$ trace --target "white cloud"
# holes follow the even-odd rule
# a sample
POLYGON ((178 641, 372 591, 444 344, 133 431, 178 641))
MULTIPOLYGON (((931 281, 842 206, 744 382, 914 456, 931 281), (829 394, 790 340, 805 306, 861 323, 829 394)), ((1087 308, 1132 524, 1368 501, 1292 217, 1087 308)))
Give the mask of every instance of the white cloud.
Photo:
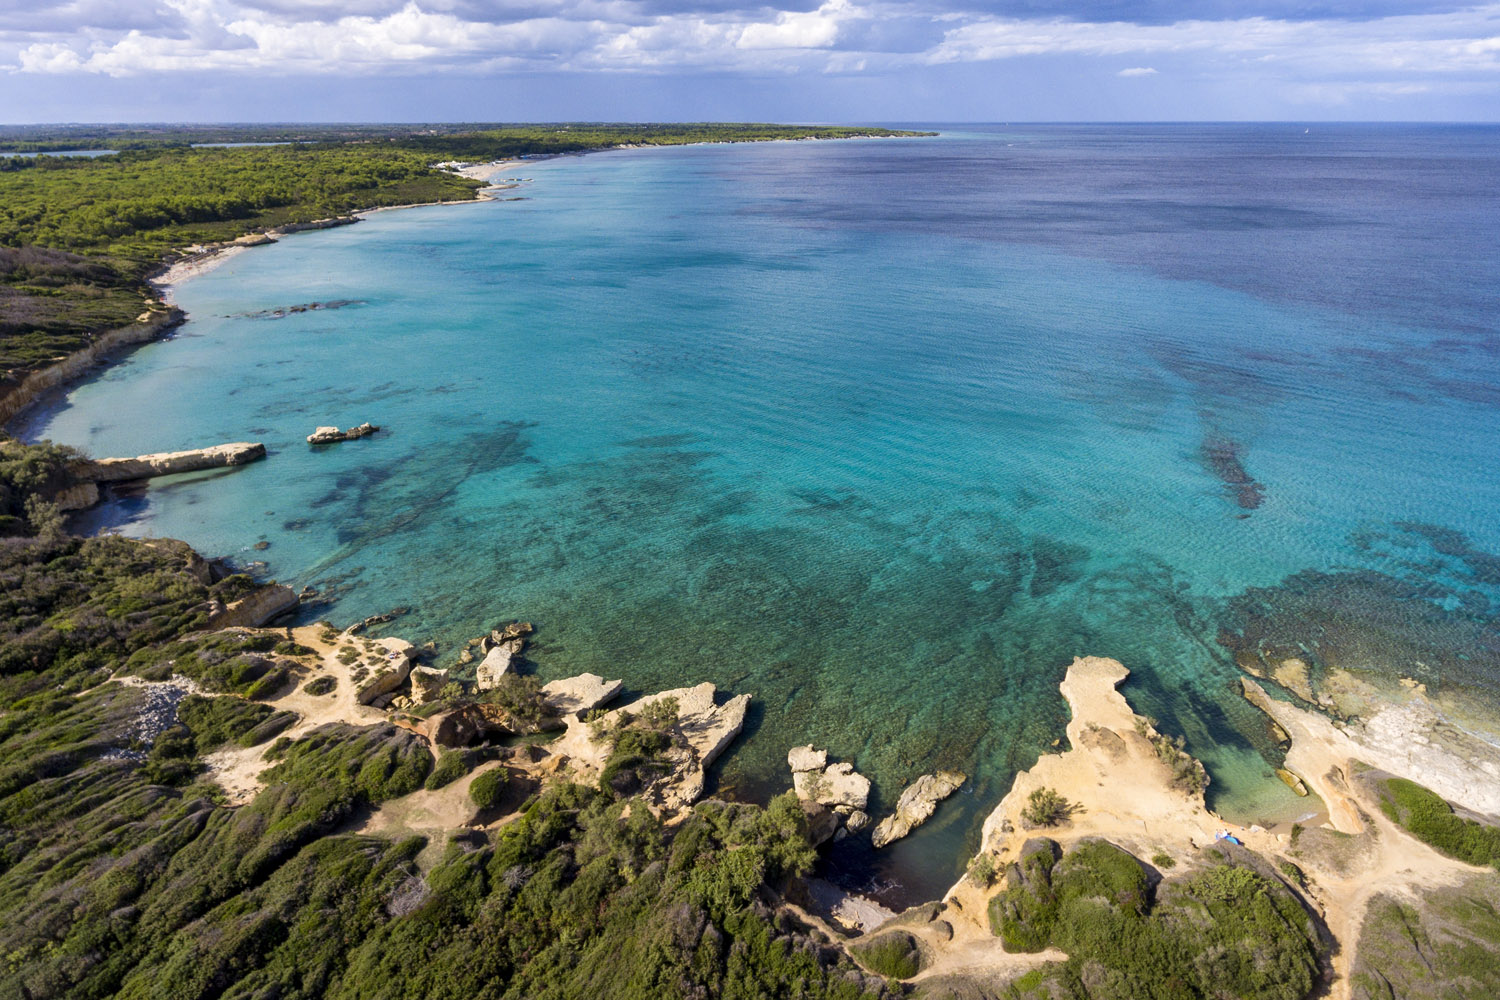
POLYGON ((841 21, 860 15, 847 0, 829 0, 817 10, 810 12, 781 12, 774 23, 751 23, 742 28, 737 44, 741 49, 825 48, 832 45, 838 36, 841 21))
POLYGON ((103 0, 63 0, 47 10, 59 16, 0 23, 0 73, 141 75, 213 71, 295 75, 537 70, 668 72, 677 67, 716 71, 875 73, 904 68, 1058 56, 1100 59, 1099 73, 1129 78, 1157 74, 1150 61, 1169 55, 1203 78, 1233 78, 1279 86, 1294 99, 1334 106, 1358 94, 1393 98, 1435 90, 1441 78, 1500 88, 1500 3, 1442 14, 1392 16, 1365 20, 1284 21, 1262 17, 1149 24, 1007 18, 981 12, 918 6, 917 0, 825 0, 815 10, 786 10, 773 6, 732 9, 733 0, 704 0, 705 8, 647 7, 663 0, 158 0, 121 0, 112 19, 103 0), (1120 71, 1106 64, 1128 60, 1140 62, 1120 71))

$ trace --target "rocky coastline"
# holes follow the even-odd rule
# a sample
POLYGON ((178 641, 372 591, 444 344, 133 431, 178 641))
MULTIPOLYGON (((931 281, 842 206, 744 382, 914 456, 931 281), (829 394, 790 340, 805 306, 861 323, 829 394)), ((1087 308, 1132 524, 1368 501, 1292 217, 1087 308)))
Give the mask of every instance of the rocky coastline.
MULTIPOLYGON (((1490 744, 1451 729, 1415 682, 1405 703, 1390 703, 1366 719, 1334 720, 1313 705, 1277 700, 1248 678, 1243 692, 1285 739, 1285 774, 1324 804, 1321 822, 1302 831, 1237 826, 1208 810, 1201 769, 1132 708, 1118 689, 1130 672, 1115 660, 1081 656, 1059 687, 1072 712, 1065 749, 1022 771, 985 821, 970 872, 938 902, 883 920, 858 937, 833 930, 834 940, 870 973, 883 973, 869 946, 883 939, 899 942, 914 971, 894 978, 911 983, 1009 983, 1070 957, 1053 947, 1025 953, 1004 949, 991 924, 995 899, 1023 884, 1026 861, 1044 849, 1062 859, 1081 845, 1106 840, 1167 881, 1214 865, 1208 853, 1223 850, 1292 893, 1336 944, 1323 972, 1331 997, 1360 999, 1361 929, 1384 893, 1419 899, 1429 888, 1466 885, 1486 872, 1439 854, 1383 815, 1378 788, 1361 776, 1370 769, 1419 782, 1481 817, 1500 816, 1500 765, 1490 744), (1055 792, 1067 806, 1044 823, 1035 818, 1033 795, 1055 792)), ((513 745, 453 786, 465 793, 486 770, 499 770, 540 787, 550 782, 608 783, 614 778, 667 822, 681 819, 706 793, 710 766, 743 732, 752 694, 723 695, 711 682, 659 692, 607 710, 625 684, 587 673, 537 686, 530 719, 513 707, 477 698, 423 717, 415 710, 442 699, 454 676, 423 664, 420 649, 399 638, 366 639, 321 623, 278 630, 309 653, 293 658, 293 683, 265 704, 299 718, 284 734, 293 738, 335 721, 362 726, 384 721, 423 737, 435 757, 481 743, 561 731, 553 742, 513 745), (622 734, 650 732, 664 743, 652 765, 615 766, 622 734), (333 694, 321 701, 307 689, 330 678, 333 694)), ((817 845, 869 830, 877 848, 909 834, 967 779, 961 773, 939 772, 918 777, 878 823, 866 812, 872 783, 847 762, 829 764, 827 752, 808 745, 788 752, 791 786, 817 845)), ((101 333, 90 346, 26 377, 0 397, 0 423, 7 423, 42 395, 86 374, 114 352, 158 339, 184 321, 163 295, 134 325, 101 333)), ((245 442, 189 451, 87 461, 75 469, 78 486, 59 505, 73 510, 97 500, 97 484, 235 466, 266 457, 263 444, 245 442)), ((420 791, 434 825, 412 825, 409 800, 393 799, 366 817, 360 832, 382 833, 494 828, 511 819, 451 793, 437 805, 433 792, 420 791)), ((296 609, 299 597, 289 588, 269 584, 234 602, 211 608, 210 629, 256 630, 296 609)), ((473 694, 499 690, 514 677, 530 630, 511 624, 481 640, 473 694)), ((259 790, 267 745, 216 754, 212 771, 233 804, 247 803, 259 790)), ((229 249, 268 244, 289 233, 352 224, 355 216, 288 226, 198 250, 175 265, 190 269, 229 249)), ((309 443, 349 439, 379 430, 369 424, 309 443)), ((159 292, 190 271, 168 269, 156 280, 159 292)))

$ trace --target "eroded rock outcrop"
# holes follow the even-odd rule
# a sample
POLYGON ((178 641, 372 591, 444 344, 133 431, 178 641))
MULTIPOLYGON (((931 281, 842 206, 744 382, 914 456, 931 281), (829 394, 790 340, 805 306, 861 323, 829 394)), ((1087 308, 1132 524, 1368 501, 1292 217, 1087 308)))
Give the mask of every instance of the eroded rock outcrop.
POLYGON ((479 691, 486 691, 498 686, 501 677, 511 669, 515 657, 520 651, 520 640, 516 640, 490 649, 476 671, 476 685, 479 691))
POLYGON ((665 728, 672 742, 662 755, 668 772, 651 782, 641 793, 653 810, 662 814, 674 813, 694 803, 704 792, 707 769, 741 732, 752 696, 744 693, 718 705, 716 685, 706 682, 693 687, 676 689, 651 694, 607 713, 593 726, 575 717, 567 719, 567 732, 551 747, 555 754, 568 758, 575 778, 588 783, 597 780, 614 747, 614 733, 629 718, 641 717, 649 704, 670 699, 677 703, 677 717, 665 728))
POLYGON ((341 430, 335 426, 319 426, 306 439, 309 444, 325 444, 353 440, 372 435, 380 430, 379 426, 366 422, 346 430, 341 430))
POLYGON ((788 763, 793 772, 793 786, 818 843, 828 839, 839 839, 868 825, 871 819, 864 811, 869 800, 870 780, 856 771, 850 763, 827 764, 827 752, 809 745, 792 749, 788 755, 788 763))
POLYGON ((360 704, 371 704, 395 691, 405 684, 410 674, 415 647, 410 643, 398 638, 386 637, 375 641, 375 645, 381 648, 382 663, 357 691, 356 698, 360 704))
POLYGON ((881 821, 872 833, 872 846, 879 848, 905 836, 913 829, 926 821, 934 812, 938 803, 956 791, 967 777, 962 773, 939 771, 934 774, 922 775, 902 792, 894 813, 881 821))
POLYGON ((289 587, 278 584, 269 584, 259 588, 247 596, 227 605, 211 608, 207 624, 210 629, 237 627, 258 627, 296 608, 299 603, 299 596, 289 587))
POLYGON ((412 695, 417 703, 429 702, 437 699, 449 681, 449 671, 426 667, 414 667, 410 674, 412 695))
POLYGON ((131 458, 106 458, 77 463, 70 470, 76 480, 92 482, 114 482, 147 479, 161 476, 243 465, 264 458, 267 450, 261 442, 235 442, 199 449, 142 455, 131 458))

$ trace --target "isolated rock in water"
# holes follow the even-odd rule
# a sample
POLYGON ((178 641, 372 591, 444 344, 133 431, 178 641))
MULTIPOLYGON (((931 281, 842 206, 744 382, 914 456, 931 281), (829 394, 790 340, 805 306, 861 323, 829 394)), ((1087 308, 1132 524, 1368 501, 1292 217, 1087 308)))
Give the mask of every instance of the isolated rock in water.
POLYGON ((337 426, 320 426, 306 439, 309 444, 325 444, 358 439, 378 432, 381 427, 366 422, 342 432, 337 426))
POLYGON ((505 649, 497 647, 490 650, 476 671, 476 683, 479 690, 483 691, 496 687, 499 683, 500 679, 511 667, 513 660, 513 654, 505 649))
POLYGON ((827 751, 815 749, 812 745, 792 748, 788 754, 788 764, 794 773, 804 771, 822 770, 827 764, 827 751))
POLYGON ((357 701, 362 704, 370 704, 400 688, 408 680, 412 667, 412 656, 416 648, 400 638, 389 637, 377 640, 376 645, 382 647, 384 663, 375 672, 373 677, 360 687, 356 695, 357 701))
POLYGON ((276 584, 270 584, 259 588, 245 597, 224 606, 211 608, 207 626, 211 629, 238 627, 257 627, 297 607, 300 602, 298 595, 287 586, 276 584))
POLYGON ((871 822, 871 817, 863 811, 859 810, 854 810, 848 814, 844 821, 846 829, 852 833, 856 833, 867 827, 871 822))
POLYGON ((442 689, 448 682, 449 676, 448 670, 438 670, 426 667, 414 667, 411 673, 412 690, 413 696, 419 703, 423 703, 435 700, 439 697, 442 689))
POLYGON ((496 642, 503 642, 513 639, 522 638, 531 634, 535 630, 529 622, 514 622, 503 627, 492 631, 492 636, 496 642))
POLYGON ((114 482, 137 480, 215 468, 238 466, 264 458, 267 453, 264 444, 257 442, 239 442, 213 446, 208 448, 176 452, 147 454, 131 458, 110 458, 79 462, 69 470, 77 481, 114 482))
POLYGON ((965 775, 954 772, 939 772, 920 777, 903 791, 898 801, 894 814, 883 819, 876 827, 872 835, 873 846, 879 848, 908 834, 911 830, 925 822, 934 812, 938 802, 952 794, 965 781, 965 775))
POLYGON ((622 680, 607 681, 595 674, 587 673, 573 677, 552 681, 542 686, 541 691, 545 704, 561 717, 579 717, 617 696, 623 685, 622 680))
POLYGON ((812 770, 794 772, 793 783, 798 798, 814 801, 832 807, 847 807, 851 810, 863 810, 867 804, 870 788, 870 780, 855 771, 852 764, 846 763, 829 764, 822 772, 812 770))

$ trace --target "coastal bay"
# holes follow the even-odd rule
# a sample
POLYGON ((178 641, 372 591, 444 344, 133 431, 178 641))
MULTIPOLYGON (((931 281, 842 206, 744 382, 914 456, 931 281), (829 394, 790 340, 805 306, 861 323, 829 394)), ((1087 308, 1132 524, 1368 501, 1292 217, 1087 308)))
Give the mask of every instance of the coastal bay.
MULTIPOLYGON (((1191 213, 1174 231, 1201 253, 1156 255, 1156 273, 1125 266, 1132 246, 1110 216, 1132 207, 1100 200, 1093 221, 1066 214, 1048 229, 967 184, 964 163, 1019 170, 1071 162, 1077 139, 1019 131, 904 142, 651 149, 527 165, 519 202, 388 214, 233 257, 177 293, 193 318, 178 339, 139 351, 27 428, 108 455, 176 446, 159 429, 192 427, 221 440, 265 436, 273 460, 212 482, 169 483, 109 507, 97 523, 266 561, 266 572, 332 598, 318 613, 352 621, 405 605, 416 609, 394 629, 437 639, 452 658, 462 637, 507 613, 539 621, 535 668, 547 679, 590 670, 650 690, 704 679, 758 696, 745 741, 720 765, 720 791, 755 798, 784 787, 784 748, 813 739, 875 776, 877 800, 934 766, 975 776, 925 827, 873 859, 853 851, 834 866, 897 903, 930 897, 952 881, 987 807, 1060 733, 1067 716, 1055 683, 1080 648, 1118 657, 1132 668, 1132 699, 1208 763, 1212 804, 1237 820, 1296 819, 1305 808, 1272 774, 1279 753, 1237 691, 1236 651, 1220 635, 1275 624, 1259 641, 1275 660, 1301 651, 1318 602, 1357 592, 1374 621, 1391 621, 1405 585, 1446 589, 1394 663, 1355 637, 1319 632, 1328 653, 1396 680, 1453 637, 1467 646, 1452 674, 1427 679, 1484 701, 1483 637, 1441 609, 1492 591, 1479 567, 1499 546, 1482 512, 1498 490, 1482 459, 1491 443, 1482 355, 1452 330, 1486 322, 1471 297, 1428 282, 1388 310, 1377 297, 1286 278, 1288 239, 1343 242, 1368 221, 1333 204, 1293 225, 1269 194, 1261 229, 1204 228, 1191 213), (314 456, 301 441, 315 425, 365 420, 388 426, 390 434, 314 456), (1204 451, 1223 438, 1265 493, 1249 510, 1204 451), (927 177, 930 206, 908 217, 878 206, 902 204, 888 178, 927 177), (260 320, 252 316, 327 298, 359 301, 350 308, 260 320), (98 417, 149 407, 158 420, 149 443, 141 425, 98 417), (1467 549, 1424 535, 1423 524, 1460 532, 1467 549), (1442 299, 1421 325, 1408 311, 1442 299)), ((1127 162, 1157 167, 1150 135, 1122 139, 1127 162)), ((1401 252, 1395 237, 1367 248, 1371 275, 1401 252)))
MULTIPOLYGON (((512 200, 371 216, 359 226, 298 225, 194 262, 173 286, 188 323, 30 413, 25 428, 89 447, 92 464, 54 448, 3 444, 8 521, 36 535, 7 547, 6 740, 7 878, 71 878, 57 853, 86 821, 120 844, 190 817, 200 826, 168 868, 224 904, 186 925, 170 880, 127 850, 68 920, 63 950, 18 923, 6 939, 30 991, 76 980, 95 995, 124 974, 69 951, 107 917, 138 991, 163 958, 130 953, 137 918, 203 957, 167 964, 206 996, 238 954, 225 915, 315 904, 331 860, 374 867, 356 905, 376 934, 320 961, 345 993, 377 981, 396 995, 573 976, 569 991, 606 973, 563 956, 482 971, 398 959, 440 924, 456 947, 515 902, 499 941, 545 940, 548 925, 613 953, 657 932, 624 916, 647 894, 670 929, 654 960, 680 970, 690 943, 736 937, 730 956, 775 941, 732 976, 852 997, 1132 997, 1168 979, 1203 995, 1376 997, 1394 981, 1417 993, 1491 982, 1472 957, 1492 936, 1474 907, 1500 895, 1493 695, 1496 545, 1472 505, 1489 494, 1485 341, 1438 309, 1414 325, 1409 309, 1437 291, 1418 280, 1391 310, 1351 290, 1309 297, 1275 275, 1274 236, 1238 243, 1197 215, 1178 235, 1237 264, 1204 282, 1201 260, 1158 255, 1151 273, 1116 258, 1109 224, 1067 240, 1018 227, 981 237, 970 213, 927 212, 928 230, 877 210, 886 180, 828 191, 851 152, 700 147, 536 163, 504 182, 512 200), (74 479, 108 496, 73 525, 144 539, 68 538, 42 497, 74 479), (103 782, 80 820, 66 788, 103 782), (453 892, 459 883, 495 893, 479 912, 453 892), (56 831, 33 821, 49 796, 65 817, 56 831), (190 449, 249 429, 260 442, 190 449), (149 804, 130 825, 113 818, 139 795, 149 804), (165 533, 236 560, 209 563, 165 533), (1305 470, 1344 461, 1332 485, 1305 470), (159 477, 111 495, 111 479, 159 477), (545 897, 547 919, 517 918, 545 897)), ((932 144, 941 163, 986 155, 994 172, 1028 133, 991 130, 932 144)), ((242 985, 321 953, 293 935, 287 949, 261 948, 242 985)), ((1054 166, 1100 135, 1041 130, 1029 155, 1054 166)), ((1347 205, 1317 225, 1272 223, 1336 242, 1360 222, 1347 205)), ((898 144, 861 162, 919 166, 931 150, 898 144)), ((1154 161, 1140 134, 1109 136, 1121 161, 1154 161)), ((1402 249, 1399 237, 1363 249, 1367 272, 1402 249)), ((960 182, 945 198, 1006 217, 960 182)), ((1335 154, 1355 157, 1372 137, 1354 130, 1335 154)), ((40 895, 26 903, 54 923, 61 911, 40 895)), ((1223 132, 1190 140, 1222 152, 1223 132)))

